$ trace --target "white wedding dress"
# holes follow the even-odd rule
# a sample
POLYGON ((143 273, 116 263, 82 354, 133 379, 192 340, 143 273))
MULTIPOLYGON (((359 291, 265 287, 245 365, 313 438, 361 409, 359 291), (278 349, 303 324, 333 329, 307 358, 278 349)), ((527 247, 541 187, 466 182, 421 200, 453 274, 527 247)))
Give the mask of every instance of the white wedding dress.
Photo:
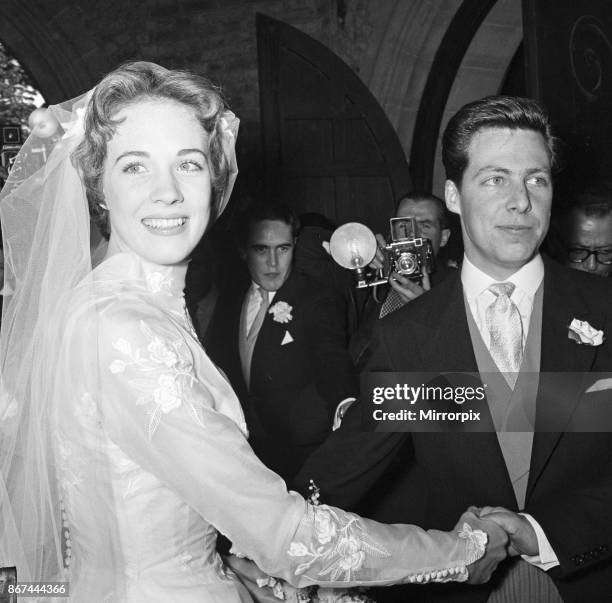
POLYGON ((86 603, 101 601, 124 602, 227 603, 251 601, 250 595, 233 572, 225 567, 215 548, 217 530, 226 535, 236 548, 266 572, 300 587, 315 583, 344 586, 353 584, 380 585, 399 582, 466 580, 466 565, 483 555, 484 543, 469 529, 461 535, 403 525, 387 526, 327 506, 313 507, 297 494, 287 492, 284 482, 260 463, 248 445, 243 414, 232 388, 200 347, 182 298, 185 268, 150 265, 132 253, 121 253, 103 262, 63 305, 66 315, 53 326, 57 356, 49 359, 51 383, 48 394, 53 399, 57 477, 61 493, 66 578, 71 584, 71 601, 86 603))

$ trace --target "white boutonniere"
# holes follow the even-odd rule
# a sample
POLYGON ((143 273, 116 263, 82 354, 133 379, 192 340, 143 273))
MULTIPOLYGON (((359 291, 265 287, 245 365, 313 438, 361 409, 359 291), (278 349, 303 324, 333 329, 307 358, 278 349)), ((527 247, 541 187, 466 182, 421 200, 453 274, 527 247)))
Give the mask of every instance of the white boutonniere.
POLYGON ((279 301, 271 306, 267 313, 273 314, 273 320, 280 323, 289 323, 292 319, 292 307, 287 303, 283 301, 279 301))
POLYGON ((569 338, 575 341, 579 344, 584 344, 594 346, 598 346, 602 344, 604 339, 604 334, 602 330, 598 330, 594 328, 586 321, 581 321, 574 318, 569 326, 568 337, 569 338))

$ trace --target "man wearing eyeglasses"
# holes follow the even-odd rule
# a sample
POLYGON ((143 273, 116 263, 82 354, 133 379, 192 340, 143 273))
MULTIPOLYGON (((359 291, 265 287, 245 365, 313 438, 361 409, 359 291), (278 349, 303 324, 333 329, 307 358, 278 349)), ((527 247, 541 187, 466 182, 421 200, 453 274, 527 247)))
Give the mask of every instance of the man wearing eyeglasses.
POLYGON ((595 200, 575 206, 569 214, 566 230, 566 265, 572 268, 606 277, 612 272, 612 197, 607 200, 595 200))

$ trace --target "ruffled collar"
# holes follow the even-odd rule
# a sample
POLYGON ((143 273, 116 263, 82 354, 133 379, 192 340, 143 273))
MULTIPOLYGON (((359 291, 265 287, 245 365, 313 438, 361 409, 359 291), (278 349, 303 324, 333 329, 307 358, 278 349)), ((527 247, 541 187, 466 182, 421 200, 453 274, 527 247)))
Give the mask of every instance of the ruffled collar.
POLYGON ((185 278, 188 261, 169 266, 156 264, 146 260, 131 251, 114 254, 96 267, 93 274, 96 281, 133 281, 150 293, 157 296, 177 298, 182 298, 185 284, 185 278))

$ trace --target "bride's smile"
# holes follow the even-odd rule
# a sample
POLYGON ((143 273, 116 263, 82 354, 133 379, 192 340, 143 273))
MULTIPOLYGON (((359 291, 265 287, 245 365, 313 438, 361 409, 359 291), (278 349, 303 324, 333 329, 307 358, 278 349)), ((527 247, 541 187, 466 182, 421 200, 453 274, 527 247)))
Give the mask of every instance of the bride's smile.
POLYGON ((121 121, 108 145, 103 178, 104 199, 109 211, 111 230, 108 255, 123 251, 132 250, 144 259, 158 264, 171 265, 184 261, 203 235, 209 220, 211 204, 211 181, 206 150, 207 135, 191 109, 173 101, 152 99, 122 108, 114 118, 121 121))

